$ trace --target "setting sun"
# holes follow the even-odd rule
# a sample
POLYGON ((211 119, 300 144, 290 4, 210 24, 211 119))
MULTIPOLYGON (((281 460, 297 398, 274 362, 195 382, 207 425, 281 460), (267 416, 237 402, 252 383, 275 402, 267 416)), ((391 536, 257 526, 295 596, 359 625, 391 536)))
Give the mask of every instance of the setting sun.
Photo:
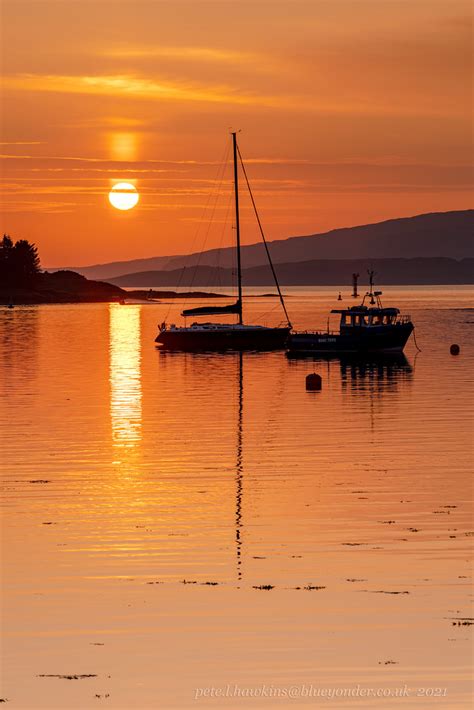
POLYGON ((109 193, 109 200, 112 206, 120 210, 129 210, 136 206, 139 200, 139 195, 134 185, 123 182, 114 185, 109 193))

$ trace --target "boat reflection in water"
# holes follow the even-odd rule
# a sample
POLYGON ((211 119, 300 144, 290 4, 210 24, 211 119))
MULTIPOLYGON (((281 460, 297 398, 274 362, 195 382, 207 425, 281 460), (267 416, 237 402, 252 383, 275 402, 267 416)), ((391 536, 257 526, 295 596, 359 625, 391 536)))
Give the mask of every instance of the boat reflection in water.
MULTIPOLYGON (((412 383, 414 369, 408 360, 402 353, 388 355, 344 356, 329 355, 306 357, 306 361, 310 359, 316 370, 322 375, 326 369, 328 385, 334 376, 340 379, 341 406, 343 410, 352 399, 351 406, 356 408, 357 416, 373 435, 377 430, 381 433, 389 420, 404 416, 400 405, 404 397, 403 393, 412 383)), ((290 358, 290 362, 294 363, 303 359, 300 355, 298 358, 290 358)))
POLYGON ((117 304, 110 304, 109 310, 110 358, 110 408, 112 435, 114 446, 127 447, 135 447, 141 440, 142 414, 141 361, 141 311, 140 306, 129 306, 125 308, 117 304))
POLYGON ((411 380, 413 372, 412 366, 404 355, 399 354, 380 356, 369 358, 339 358, 342 386, 349 389, 368 390, 379 394, 396 389, 399 383, 411 380))
POLYGON ((406 385, 410 386, 412 382, 413 368, 404 355, 400 353, 398 354, 373 356, 372 358, 340 358, 340 371, 342 392, 360 400, 364 399, 369 406, 370 431, 374 434, 377 430, 382 431, 385 426, 385 417, 380 416, 390 410, 391 416, 395 418, 402 415, 397 404, 401 397, 400 390, 404 390, 406 385))
POLYGON ((290 362, 305 360, 310 361, 322 371, 326 369, 329 375, 339 365, 341 385, 344 390, 363 391, 379 395, 396 389, 401 382, 411 381, 414 369, 412 365, 403 353, 389 354, 341 355, 331 354, 305 355, 301 354, 297 355, 287 353, 290 362))

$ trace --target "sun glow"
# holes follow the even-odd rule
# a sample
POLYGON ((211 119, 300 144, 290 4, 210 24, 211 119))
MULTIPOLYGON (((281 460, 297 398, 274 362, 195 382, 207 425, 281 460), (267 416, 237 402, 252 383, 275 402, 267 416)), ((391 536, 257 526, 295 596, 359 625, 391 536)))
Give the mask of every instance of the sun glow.
POLYGON ((134 185, 125 182, 114 184, 109 194, 109 200, 112 206, 120 210, 129 210, 136 206, 139 200, 139 194, 134 185))
POLYGON ((107 134, 112 160, 134 162, 137 157, 137 137, 135 132, 114 131, 107 134))

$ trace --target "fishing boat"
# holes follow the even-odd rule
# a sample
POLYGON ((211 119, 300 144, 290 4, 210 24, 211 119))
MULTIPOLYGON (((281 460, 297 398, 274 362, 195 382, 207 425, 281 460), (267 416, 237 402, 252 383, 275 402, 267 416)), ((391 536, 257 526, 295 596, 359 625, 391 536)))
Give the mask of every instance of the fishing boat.
POLYGON ((292 327, 287 312, 253 196, 238 144, 236 132, 232 132, 233 164, 237 269, 237 280, 238 296, 234 303, 224 306, 204 306, 183 310, 182 315, 185 319, 190 316, 196 317, 237 315, 237 323, 201 322, 194 322, 190 325, 179 326, 163 322, 159 327, 159 332, 155 340, 162 350, 187 351, 195 351, 252 350, 257 351, 283 349, 292 327), (268 327, 263 325, 243 323, 243 303, 240 220, 239 209, 239 164, 245 179, 260 232, 286 320, 284 325, 276 327, 268 327))
POLYGON ((384 308, 381 301, 382 291, 374 291, 374 271, 370 270, 369 275, 370 290, 366 293, 360 305, 346 308, 333 309, 331 313, 340 315, 339 331, 316 331, 295 332, 288 337, 287 354, 293 356, 327 353, 340 354, 401 353, 414 329, 410 316, 401 314, 397 307, 384 308))

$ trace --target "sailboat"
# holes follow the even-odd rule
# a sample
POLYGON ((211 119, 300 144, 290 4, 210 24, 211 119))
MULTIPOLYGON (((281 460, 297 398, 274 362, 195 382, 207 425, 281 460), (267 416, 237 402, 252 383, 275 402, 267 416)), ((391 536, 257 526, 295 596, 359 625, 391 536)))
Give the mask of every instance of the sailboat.
POLYGON ((283 349, 292 328, 265 237, 237 142, 237 132, 232 132, 235 215, 238 295, 236 302, 225 306, 206 306, 188 309, 182 312, 183 317, 193 316, 198 317, 226 315, 237 315, 237 323, 194 322, 190 325, 179 326, 162 323, 155 341, 163 350, 190 351, 256 350, 257 351, 283 349), (243 323, 243 306, 239 196, 239 160, 245 178, 271 270, 273 275, 280 300, 286 319, 286 326, 272 327, 243 323))

